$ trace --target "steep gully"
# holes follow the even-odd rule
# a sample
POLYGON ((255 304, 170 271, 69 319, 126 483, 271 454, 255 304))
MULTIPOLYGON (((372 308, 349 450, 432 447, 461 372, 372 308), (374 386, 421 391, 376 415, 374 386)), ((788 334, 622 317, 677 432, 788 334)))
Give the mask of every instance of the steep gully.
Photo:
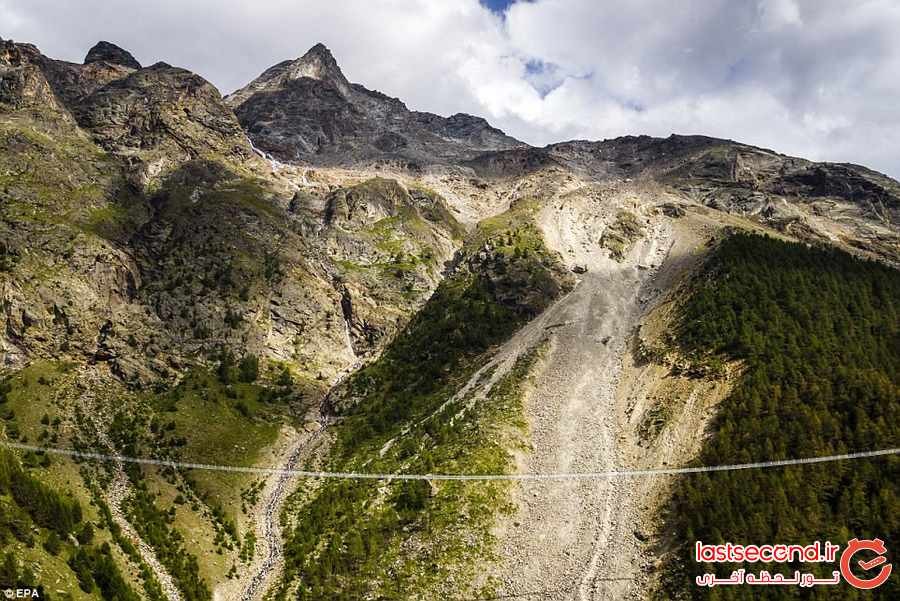
MULTIPOLYGON (((531 425, 531 452, 518 458, 518 471, 533 473, 612 470, 622 467, 616 443, 624 433, 616 418, 616 392, 629 337, 651 303, 654 279, 671 246, 671 223, 651 210, 644 233, 620 263, 611 259, 595 240, 605 223, 582 221, 588 211, 603 221, 610 219, 609 211, 595 207, 590 199, 578 200, 564 211, 555 211, 556 200, 572 189, 560 189, 542 216, 541 227, 550 246, 559 251, 569 263, 587 266, 576 288, 515 334, 455 397, 465 397, 475 387, 472 402, 479 401, 520 356, 549 336, 551 345, 525 409, 531 425), (481 377, 490 368, 490 378, 481 377)), ((520 595, 535 591, 568 591, 576 601, 622 598, 634 592, 632 575, 612 551, 610 542, 635 545, 631 534, 637 517, 624 514, 635 506, 635 489, 620 479, 601 482, 534 482, 515 492, 519 510, 514 522, 499 528, 501 564, 495 567, 502 594, 520 595)), ((288 474, 271 477, 263 503, 261 531, 265 554, 249 568, 240 589, 242 601, 261 599, 280 568, 282 552, 278 515, 293 479, 288 474)), ((328 422, 323 412, 316 432, 302 434, 292 446, 282 466, 291 470, 320 437, 328 422)), ((359 366, 351 365, 336 378, 332 390, 359 366)), ((627 549, 623 555, 637 555, 637 549, 627 549)))
MULTIPOLYGON (((671 222, 658 214, 645 218, 645 232, 620 263, 613 261, 594 243, 598 224, 584 224, 583 213, 592 202, 586 198, 560 210, 545 211, 542 225, 548 242, 570 260, 588 267, 574 290, 547 310, 537 326, 546 332, 548 323, 551 345, 526 402, 526 414, 531 427, 531 449, 518 458, 518 471, 531 473, 603 471, 621 469, 620 443, 628 434, 617 415, 616 396, 628 342, 637 325, 654 300, 654 281, 672 246, 671 222)), ((532 482, 516 490, 517 514, 498 529, 500 563, 495 570, 501 595, 518 596, 543 591, 548 598, 584 600, 627 598, 633 594, 638 566, 619 560, 641 556, 634 539, 636 487, 623 478, 602 481, 532 482)), ((510 341, 507 352, 520 353, 540 335, 531 324, 510 341)))
MULTIPOLYGON (((251 563, 245 570, 234 590, 240 591, 240 601, 251 601, 262 598, 282 567, 283 551, 282 542, 283 538, 279 515, 287 496, 292 489, 296 477, 288 473, 270 475, 263 489, 263 499, 257 510, 256 532, 258 539, 262 544, 263 551, 257 550, 251 563)), ((314 427, 305 431, 293 441, 280 468, 288 472, 296 468, 300 461, 314 452, 316 445, 322 442, 329 423, 326 408, 330 393, 345 381, 347 377, 360 368, 362 361, 358 360, 342 370, 335 378, 319 405, 319 416, 314 427)), ((345 323, 348 348, 352 349, 349 325, 345 323)), ((225 598, 217 591, 215 599, 225 598)))

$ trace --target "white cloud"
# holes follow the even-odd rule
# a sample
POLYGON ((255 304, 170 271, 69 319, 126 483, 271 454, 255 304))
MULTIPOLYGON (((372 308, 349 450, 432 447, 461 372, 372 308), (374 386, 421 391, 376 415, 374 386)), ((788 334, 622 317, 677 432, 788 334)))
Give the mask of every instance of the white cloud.
POLYGON ((840 0, 760 0, 756 2, 647 0, 625 3, 586 0, 539 0, 515 3, 503 18, 481 7, 476 0, 349 0, 325 3, 314 0, 231 1, 181 0, 61 3, 53 0, 0 0, 0 35, 35 43, 50 56, 78 61, 95 41, 106 38, 132 51, 145 64, 161 60, 193 69, 229 92, 281 59, 297 57, 319 40, 329 45, 350 79, 402 99, 412 108, 447 114, 459 111, 480 114, 518 138, 537 144, 572 138, 598 138, 629 134, 700 133, 732 138, 815 159, 859 162, 900 177, 900 77, 900 3, 884 0, 850 3, 840 0))
POLYGON ((791 25, 799 25, 802 23, 799 7, 794 0, 761 0, 759 4, 760 21, 764 29, 769 30, 774 30, 791 25))

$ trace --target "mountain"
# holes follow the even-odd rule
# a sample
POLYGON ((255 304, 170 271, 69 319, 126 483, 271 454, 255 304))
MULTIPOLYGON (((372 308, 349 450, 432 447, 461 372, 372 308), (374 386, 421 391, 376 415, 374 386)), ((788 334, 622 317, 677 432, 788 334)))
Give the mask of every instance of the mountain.
POLYGON ((36 445, 179 462, 369 473, 474 474, 595 472, 822 455, 896 445, 900 183, 859 165, 814 162, 733 141, 694 135, 634 136, 531 147, 470 115, 441 116, 409 110, 401 101, 347 81, 328 48, 318 43, 299 59, 283 61, 226 98, 200 75, 161 62, 144 67, 127 51, 106 41, 92 47, 81 65, 45 57, 34 45, 4 40, 0 45, 0 438, 0 460, 0 582, 41 583, 56 596, 82 599, 491 598, 576 589, 583 599, 696 597, 687 539, 748 536, 754 528, 790 542, 890 531, 899 479, 891 462, 881 471, 808 466, 711 478, 507 481, 299 479, 281 472, 223 471, 76 459, 27 447, 36 445))
POLYGON ((446 118, 429 113, 411 111, 399 100, 348 82, 331 53, 323 44, 317 44, 300 58, 275 64, 246 86, 230 95, 227 101, 258 148, 283 161, 303 161, 320 165, 361 164, 373 162, 393 162, 408 168, 415 168, 438 162, 448 163, 471 157, 480 152, 521 147, 525 145, 488 124, 484 119, 460 113, 446 118))
POLYGON ((704 205, 725 212, 744 216, 807 241, 831 243, 873 251, 897 263, 900 259, 900 240, 897 236, 897 227, 900 222, 900 186, 897 181, 870 169, 854 164, 819 163, 732 141, 700 136, 673 135, 665 139, 646 136, 629 136, 598 142, 576 141, 553 144, 541 149, 514 150, 500 153, 487 153, 468 163, 478 172, 486 174, 526 172, 554 165, 599 179, 621 179, 658 182, 683 194, 704 205))
POLYGON ((105 149, 127 159, 131 177, 140 185, 147 185, 150 179, 194 158, 215 155, 239 161, 252 155, 252 150, 235 116, 224 104, 217 90, 202 78, 188 71, 160 63, 144 68, 126 51, 108 42, 100 42, 89 51, 82 65, 46 58, 32 45, 4 42, 4 85, 10 89, 0 101, 12 106, 28 106, 46 118, 74 121, 105 149))

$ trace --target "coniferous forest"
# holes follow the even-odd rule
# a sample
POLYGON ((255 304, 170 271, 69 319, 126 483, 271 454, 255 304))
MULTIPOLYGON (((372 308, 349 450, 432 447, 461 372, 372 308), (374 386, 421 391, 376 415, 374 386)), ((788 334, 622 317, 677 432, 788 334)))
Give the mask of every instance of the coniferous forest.
MULTIPOLYGON (((707 465, 819 456, 897 447, 900 434, 900 273, 881 264, 860 260, 833 249, 811 248, 756 235, 738 234, 724 240, 701 273, 699 283, 683 308, 678 334, 682 350, 700 362, 738 361, 742 372, 731 394, 719 406, 711 435, 696 463, 707 465)), ((882 538, 896 563, 900 532, 900 459, 889 456, 792 467, 699 474, 683 477, 676 485, 669 518, 681 545, 665 582, 670 592, 680 589, 699 599, 900 599, 900 587, 895 577, 874 591, 859 591, 845 584, 837 587, 744 587, 700 588, 694 582, 695 575, 714 570, 725 577, 740 566, 756 572, 766 569, 792 575, 795 569, 830 576, 836 564, 710 566, 694 562, 694 541, 747 544, 833 542, 844 547, 850 538, 882 538)))
MULTIPOLYGON (((40 478, 23 468, 15 454, 6 449, 0 449, 0 551, 0 585, 28 587, 40 582, 28 564, 22 565, 10 550, 16 540, 32 548, 43 541, 43 548, 52 556, 68 557, 67 562, 76 575, 80 589, 86 593, 98 592, 101 598, 113 601, 136 601, 140 598, 123 577, 111 556, 111 549, 108 543, 94 544, 94 525, 84 521, 81 507, 77 500, 43 483, 40 478)), ((48 591, 44 598, 51 598, 48 591)))

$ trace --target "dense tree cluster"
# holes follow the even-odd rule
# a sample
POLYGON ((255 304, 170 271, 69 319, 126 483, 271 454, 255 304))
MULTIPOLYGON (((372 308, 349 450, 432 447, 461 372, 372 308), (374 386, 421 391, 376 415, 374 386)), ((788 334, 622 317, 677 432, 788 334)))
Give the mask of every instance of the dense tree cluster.
POLYGON ((442 283, 430 300, 409 326, 385 352, 382 359, 363 369, 353 381, 356 393, 366 397, 366 402, 358 404, 344 431, 360 441, 385 432, 414 413, 424 409, 423 405, 436 390, 446 385, 447 376, 457 371, 462 362, 484 351, 491 344, 508 336, 520 321, 511 310, 493 301, 486 278, 473 276, 456 281, 442 283))
MULTIPOLYGON (((860 260, 834 249, 818 249, 742 233, 721 243, 684 308, 678 337, 684 350, 699 361, 721 358, 739 361, 743 371, 731 395, 722 402, 711 433, 698 461, 703 464, 722 464, 825 455, 895 447, 900 443, 900 273, 874 262, 860 260)), ((852 537, 880 537, 895 547, 900 536, 900 460, 891 457, 784 468, 699 474, 684 477, 676 486, 670 513, 681 544, 679 561, 672 566, 667 585, 699 599, 900 599, 898 579, 864 595, 848 586, 809 588, 785 587, 725 587, 710 590, 696 586, 693 577, 714 567, 694 562, 692 545, 696 540, 750 544, 830 541, 843 546, 852 537)), ((746 564, 718 568, 723 575, 738 567, 779 570, 831 571, 836 565, 767 566, 746 564)))
MULTIPOLYGON (((80 505, 72 498, 59 493, 22 468, 16 456, 6 449, 0 449, 0 495, 9 494, 21 510, 27 513, 33 522, 38 526, 49 529, 64 537, 73 532, 82 520, 82 511, 80 505)), ((2 512, 18 513, 9 507, 2 512)), ((0 541, 6 537, 0 531, 0 541)))
MULTIPOLYGON (((68 564, 73 571, 81 589, 86 592, 99 592, 101 598, 113 601, 136 601, 140 598, 124 579, 112 557, 109 544, 94 545, 94 528, 91 523, 83 521, 81 505, 74 498, 59 493, 23 467, 13 452, 0 448, 0 544, 5 548, 15 540, 27 546, 34 546, 36 534, 43 538, 43 548, 48 554, 68 556, 68 564)), ((14 552, 7 552, 0 560, 0 583, 33 586, 41 582, 26 565, 20 566, 14 552)))
POLYGON ((111 549, 108 543, 104 543, 99 547, 79 547, 69 560, 69 565, 75 573, 81 589, 88 593, 97 590, 105 601, 139 601, 140 597, 131 588, 119 572, 111 556, 111 549))
POLYGON ((360 441, 382 434, 416 413, 424 413, 434 408, 435 392, 446 386, 453 375, 462 373, 467 362, 508 337, 519 327, 537 314, 564 291, 558 269, 558 259, 545 246, 534 225, 492 232, 486 244, 491 250, 480 264, 461 269, 441 283, 429 301, 376 362, 360 371, 352 381, 356 397, 365 397, 365 402, 359 403, 343 431, 346 437, 360 441))

